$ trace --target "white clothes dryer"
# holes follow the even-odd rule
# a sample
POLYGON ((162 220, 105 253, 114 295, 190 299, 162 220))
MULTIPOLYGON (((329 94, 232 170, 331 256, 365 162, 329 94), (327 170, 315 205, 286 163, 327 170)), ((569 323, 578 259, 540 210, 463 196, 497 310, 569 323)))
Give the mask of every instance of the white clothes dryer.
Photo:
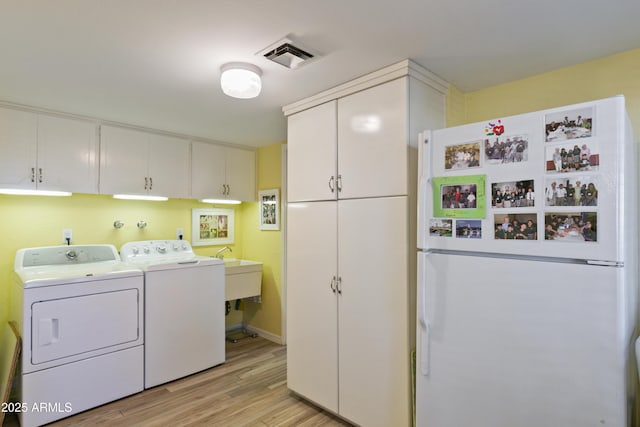
POLYGON ((11 318, 17 322, 22 339, 22 348, 18 386, 21 411, 18 415, 22 426, 37 426, 63 418, 143 390, 143 275, 142 270, 123 265, 113 245, 74 245, 20 249, 16 255, 11 293, 11 318))
POLYGON ((199 256, 194 253, 188 240, 167 240, 163 241, 138 241, 126 243, 119 252, 123 261, 144 271, 145 291, 144 311, 145 315, 145 388, 149 388, 219 365, 225 361, 225 281, 224 264, 221 259, 199 256))

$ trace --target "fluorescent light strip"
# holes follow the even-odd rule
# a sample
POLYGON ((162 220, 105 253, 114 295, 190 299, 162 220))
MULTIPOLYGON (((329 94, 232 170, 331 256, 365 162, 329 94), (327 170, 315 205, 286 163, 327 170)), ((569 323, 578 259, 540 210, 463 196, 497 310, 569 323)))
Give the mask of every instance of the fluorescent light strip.
POLYGON ((39 190, 17 189, 0 189, 0 194, 15 195, 40 196, 71 196, 72 194, 71 192, 55 191, 39 190))
POLYGON ((130 200, 134 200, 155 201, 167 201, 168 197, 161 196, 139 195, 117 194, 112 197, 116 199, 130 200))
POLYGON ((241 204, 241 201, 236 200, 222 199, 202 199, 199 201, 204 203, 219 204, 241 204))

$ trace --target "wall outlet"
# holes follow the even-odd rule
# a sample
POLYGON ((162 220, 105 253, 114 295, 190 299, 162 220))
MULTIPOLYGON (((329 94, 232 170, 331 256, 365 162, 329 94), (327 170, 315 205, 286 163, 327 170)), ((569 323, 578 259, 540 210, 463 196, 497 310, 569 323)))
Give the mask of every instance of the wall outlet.
POLYGON ((182 228, 177 228, 176 231, 176 240, 183 240, 184 238, 184 232, 182 228))
POLYGON ((72 243, 73 235, 72 229, 63 229, 62 234, 62 238, 63 244, 65 244, 69 245, 72 243))

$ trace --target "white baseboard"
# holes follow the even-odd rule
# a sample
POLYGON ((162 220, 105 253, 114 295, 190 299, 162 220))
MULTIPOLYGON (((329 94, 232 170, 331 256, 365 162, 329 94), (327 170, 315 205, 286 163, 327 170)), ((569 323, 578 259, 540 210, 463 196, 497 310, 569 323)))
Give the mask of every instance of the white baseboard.
POLYGON ((232 332, 243 329, 249 332, 255 333, 261 337, 280 345, 284 345, 283 342, 282 337, 262 329, 249 325, 245 325, 241 323, 237 323, 235 324, 226 326, 225 330, 227 333, 232 332))
POLYGON ((283 346, 283 341, 281 336, 272 333, 259 328, 254 327, 249 325, 246 325, 245 327, 247 331, 251 332, 256 333, 260 336, 268 340, 283 346))
POLYGON ((243 323, 236 323, 234 324, 225 326, 225 332, 230 332, 245 328, 243 323))

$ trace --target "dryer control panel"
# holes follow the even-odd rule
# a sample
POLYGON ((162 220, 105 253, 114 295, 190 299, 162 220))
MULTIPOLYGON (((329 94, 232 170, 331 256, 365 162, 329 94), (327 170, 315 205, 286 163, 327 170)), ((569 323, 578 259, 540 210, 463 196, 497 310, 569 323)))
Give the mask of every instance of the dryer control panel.
POLYGON ((77 245, 65 246, 56 246, 22 249, 17 252, 15 262, 15 270, 20 270, 32 267, 72 265, 110 261, 120 261, 117 251, 113 245, 77 245))
POLYGON ((194 257, 195 255, 189 242, 185 240, 149 240, 147 241, 137 241, 125 243, 120 250, 121 259, 126 262, 140 263, 141 262, 148 263, 156 261, 161 261, 169 259, 189 259, 194 257))

